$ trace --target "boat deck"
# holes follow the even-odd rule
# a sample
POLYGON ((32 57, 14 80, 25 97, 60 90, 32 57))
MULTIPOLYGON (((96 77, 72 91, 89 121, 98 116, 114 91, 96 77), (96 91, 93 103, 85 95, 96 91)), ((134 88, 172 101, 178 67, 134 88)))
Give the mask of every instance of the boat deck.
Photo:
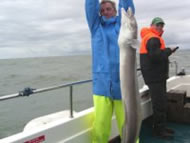
MULTIPOLYGON (((190 141, 190 76, 185 76, 187 77, 178 77, 172 78, 169 80, 167 85, 168 89, 168 95, 167 93, 168 99, 168 127, 173 129, 175 130, 175 134, 173 139, 167 140, 162 139, 152 136, 152 127, 151 129, 152 116, 148 117, 147 119, 143 120, 140 133, 140 143, 189 143, 190 141)), ((142 97, 141 97, 143 101, 148 100, 150 97, 147 91, 142 97)), ((119 137, 118 137, 113 140, 109 143, 119 143, 121 142, 119 137)))
MULTIPOLYGON (((152 135, 151 127, 149 123, 146 123, 146 121, 143 121, 141 128, 140 137, 140 143, 189 143, 190 141, 190 124, 176 123, 168 123, 168 127, 169 127, 175 130, 175 134, 174 138, 170 140, 166 140, 154 137, 152 135)), ((113 140, 108 143, 120 143, 121 141, 119 137, 118 137, 113 140)))
POLYGON ((141 129, 140 138, 140 143, 189 143, 190 141, 190 124, 176 123, 168 123, 168 126, 173 129, 175 130, 175 135, 173 139, 169 140, 165 140, 158 138, 152 136, 152 133, 150 125, 149 125, 144 122, 142 125, 141 129))
MULTIPOLYGON (((174 138, 170 140, 166 140, 158 138, 152 136, 152 132, 150 124, 145 121, 144 120, 141 127, 140 136, 140 143, 189 143, 190 141, 190 124, 176 123, 172 122, 168 123, 168 127, 169 127, 175 130, 175 134, 174 138)), ((121 141, 119 137, 118 137, 113 140, 108 143, 120 143, 121 141)))
POLYGON ((188 76, 185 78, 181 77, 178 79, 173 80, 172 82, 168 82, 168 108, 168 121, 169 119, 168 126, 176 131, 173 139, 169 140, 165 140, 158 138, 152 136, 151 121, 151 117, 143 121, 140 134, 140 143, 189 143, 190 141, 190 93, 190 77, 188 76))

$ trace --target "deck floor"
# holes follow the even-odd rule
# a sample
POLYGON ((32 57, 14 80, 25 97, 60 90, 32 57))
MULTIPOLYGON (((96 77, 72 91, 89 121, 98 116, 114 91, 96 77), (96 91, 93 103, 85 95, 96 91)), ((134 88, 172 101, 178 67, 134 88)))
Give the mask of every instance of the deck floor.
POLYGON ((140 136, 140 143, 190 143, 190 125, 188 124, 171 123, 168 123, 168 126, 173 129, 175 130, 175 134, 174 139, 169 140, 165 140, 157 138, 152 136, 152 131, 150 125, 149 125, 145 123, 143 123, 142 126, 140 136))

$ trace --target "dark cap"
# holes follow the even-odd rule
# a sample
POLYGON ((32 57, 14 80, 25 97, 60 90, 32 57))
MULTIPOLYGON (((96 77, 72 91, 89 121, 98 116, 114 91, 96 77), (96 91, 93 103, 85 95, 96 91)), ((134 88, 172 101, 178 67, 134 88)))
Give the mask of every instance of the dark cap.
POLYGON ((162 18, 158 17, 155 17, 152 21, 151 25, 152 24, 155 25, 159 23, 165 24, 162 18))

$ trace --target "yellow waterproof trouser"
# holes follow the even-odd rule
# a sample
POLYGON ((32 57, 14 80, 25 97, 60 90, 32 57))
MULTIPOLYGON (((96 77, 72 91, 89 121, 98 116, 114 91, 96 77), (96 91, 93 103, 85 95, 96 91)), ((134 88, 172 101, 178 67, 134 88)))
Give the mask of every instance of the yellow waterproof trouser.
MULTIPOLYGON (((111 121, 113 113, 114 110, 115 112, 116 118, 120 136, 122 136, 122 129, 124 122, 124 110, 123 105, 121 100, 113 100, 108 97, 96 95, 93 95, 94 107, 94 120, 92 134, 92 143, 108 143, 109 138, 111 129, 111 121)), ((138 139, 136 143, 140 143, 138 139)))

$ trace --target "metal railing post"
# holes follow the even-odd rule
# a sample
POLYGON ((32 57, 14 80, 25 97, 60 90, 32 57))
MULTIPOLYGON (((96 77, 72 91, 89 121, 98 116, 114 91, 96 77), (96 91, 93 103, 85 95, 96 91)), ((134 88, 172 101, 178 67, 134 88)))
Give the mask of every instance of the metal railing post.
POLYGON ((177 76, 178 72, 178 65, 176 61, 174 61, 175 65, 175 73, 177 76))
POLYGON ((73 118, 73 88, 71 84, 70 89, 70 117, 73 118))
POLYGON ((179 74, 178 73, 178 63, 176 61, 172 61, 171 63, 170 61, 171 67, 174 63, 175 67, 175 75, 179 74))

